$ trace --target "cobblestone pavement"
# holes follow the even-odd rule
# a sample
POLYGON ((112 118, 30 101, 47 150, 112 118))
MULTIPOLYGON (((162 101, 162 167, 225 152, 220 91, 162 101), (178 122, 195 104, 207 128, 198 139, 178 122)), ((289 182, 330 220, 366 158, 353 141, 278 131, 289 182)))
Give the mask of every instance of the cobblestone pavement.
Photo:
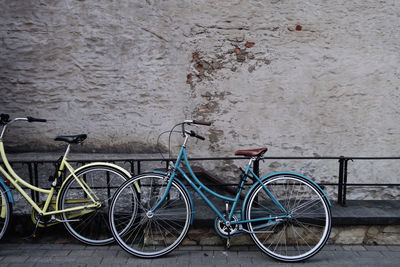
POLYGON ((199 266, 290 266, 298 265, 313 266, 388 266, 400 266, 400 246, 327 246, 315 256, 305 262, 288 264, 275 261, 262 253, 254 246, 238 246, 232 247, 228 250, 220 246, 182 246, 166 256, 156 259, 140 259, 127 254, 117 246, 96 247, 77 244, 28 244, 2 243, 0 247, 0 266, 106 266, 188 266, 192 267, 199 266))

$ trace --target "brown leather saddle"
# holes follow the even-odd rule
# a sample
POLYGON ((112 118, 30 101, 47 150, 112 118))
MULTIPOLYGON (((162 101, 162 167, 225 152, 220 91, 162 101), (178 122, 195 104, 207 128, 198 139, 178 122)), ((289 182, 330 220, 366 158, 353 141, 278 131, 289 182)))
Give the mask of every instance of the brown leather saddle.
POLYGON ((247 156, 252 157, 262 157, 265 152, 267 152, 268 148, 267 147, 263 147, 263 148, 252 149, 244 150, 237 150, 235 153, 235 155, 247 156))

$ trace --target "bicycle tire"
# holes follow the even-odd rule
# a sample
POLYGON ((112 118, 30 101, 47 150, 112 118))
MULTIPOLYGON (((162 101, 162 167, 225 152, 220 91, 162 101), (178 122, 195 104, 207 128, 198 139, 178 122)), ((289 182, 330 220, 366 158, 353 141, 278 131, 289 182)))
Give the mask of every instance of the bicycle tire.
MULTIPOLYGON (((67 212, 60 214, 66 228, 70 234, 81 242, 91 245, 104 245, 112 243, 114 240, 108 222, 108 212, 112 197, 117 188, 124 182, 129 179, 125 174, 116 168, 108 166, 96 165, 81 169, 75 174, 79 179, 83 179, 94 192, 102 204, 100 208, 85 209, 79 211, 67 212)), ((92 202, 82 188, 72 176, 63 187, 60 193, 59 206, 60 210, 93 203, 92 202)))
POLYGON ((300 176, 289 174, 277 175, 263 181, 263 184, 287 211, 291 214, 290 218, 278 218, 285 215, 272 200, 260 184, 254 188, 246 204, 246 220, 249 220, 266 217, 279 217, 268 221, 250 222, 247 225, 251 236, 256 245, 266 254, 278 260, 288 262, 302 261, 313 256, 321 250, 326 243, 329 237, 331 229, 331 214, 330 207, 325 195, 311 182, 300 176))
POLYGON ((12 214, 12 205, 4 188, 0 185, 0 205, 1 203, 0 210, 0 240, 4 238, 5 237, 11 220, 12 214))
POLYGON ((167 197, 153 214, 148 213, 159 201, 165 191, 169 178, 166 176, 154 174, 143 174, 135 177, 124 183, 116 192, 113 198, 110 209, 109 218, 112 233, 118 244, 127 252, 135 256, 143 258, 156 258, 171 252, 182 242, 186 235, 189 228, 191 215, 191 205, 186 190, 177 182, 173 180, 167 197), (123 219, 126 215, 128 220, 133 216, 131 211, 129 210, 130 204, 127 205, 126 199, 130 199, 133 192, 132 188, 135 182, 140 186, 140 194, 136 195, 138 207, 134 222, 126 231, 127 225, 123 219))

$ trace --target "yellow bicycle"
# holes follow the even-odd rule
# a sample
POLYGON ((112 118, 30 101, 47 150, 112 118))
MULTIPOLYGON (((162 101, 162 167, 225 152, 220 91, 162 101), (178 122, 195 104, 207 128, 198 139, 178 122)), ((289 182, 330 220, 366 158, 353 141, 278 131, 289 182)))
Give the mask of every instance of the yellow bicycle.
POLYGON ((100 162, 90 163, 75 169, 68 163, 67 158, 72 144, 81 144, 88 137, 84 134, 69 136, 57 136, 54 141, 62 141, 67 143, 65 154, 58 160, 55 175, 49 179, 51 185, 49 189, 39 188, 27 182, 16 174, 6 157, 3 142, 7 127, 11 124, 18 121, 37 122, 46 122, 46 120, 31 117, 10 119, 8 114, 0 114, 0 125, 2 129, 0 137, 0 154, 4 168, 0 165, 0 184, 0 199, 1 203, 0 216, 0 239, 4 236, 10 223, 14 199, 9 186, 10 184, 23 196, 32 207, 32 219, 35 225, 34 236, 37 228, 50 226, 59 223, 63 223, 68 231, 77 239, 87 244, 96 245, 105 245, 114 241, 108 222, 108 210, 114 191, 125 181, 132 177, 130 173, 115 164, 100 162), (45 195, 44 201, 36 202, 25 192, 22 186, 41 193, 45 195), (63 172, 67 172, 66 178, 62 180, 63 172))

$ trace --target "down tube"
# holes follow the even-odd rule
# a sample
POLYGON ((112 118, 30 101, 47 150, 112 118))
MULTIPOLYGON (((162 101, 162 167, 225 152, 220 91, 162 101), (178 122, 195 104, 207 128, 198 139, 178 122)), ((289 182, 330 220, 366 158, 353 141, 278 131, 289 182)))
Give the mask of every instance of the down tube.
POLYGON ((192 187, 202 198, 212 210, 216 213, 219 218, 224 222, 228 221, 225 218, 219 211, 212 203, 207 197, 190 179, 185 173, 185 172, 178 167, 178 170, 181 174, 189 183, 192 187))

